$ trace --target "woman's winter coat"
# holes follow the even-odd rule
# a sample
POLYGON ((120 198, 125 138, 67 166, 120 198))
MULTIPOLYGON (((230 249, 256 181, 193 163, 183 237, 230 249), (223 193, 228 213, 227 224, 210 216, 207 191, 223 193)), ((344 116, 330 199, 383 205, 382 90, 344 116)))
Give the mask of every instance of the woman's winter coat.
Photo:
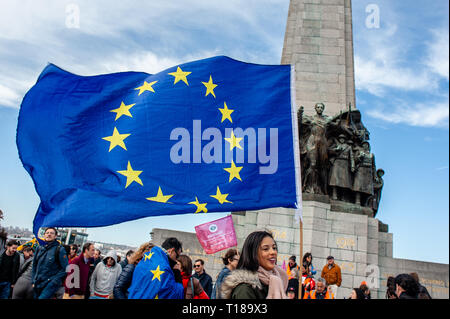
POLYGON ((225 299, 266 299, 269 289, 268 285, 264 285, 260 280, 257 272, 252 272, 248 270, 240 269, 231 272, 231 274, 226 277, 223 282, 220 289, 222 298, 225 299))

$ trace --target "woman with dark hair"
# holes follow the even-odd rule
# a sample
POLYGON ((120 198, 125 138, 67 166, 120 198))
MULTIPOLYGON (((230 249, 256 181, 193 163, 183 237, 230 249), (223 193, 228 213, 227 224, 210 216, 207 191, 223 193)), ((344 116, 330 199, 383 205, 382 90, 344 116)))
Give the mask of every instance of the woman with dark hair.
POLYGON ((69 247, 68 256, 69 264, 76 256, 77 258, 78 247, 79 246, 75 244, 71 244, 69 247))
POLYGON ((239 257, 238 250, 236 249, 229 249, 225 255, 222 259, 225 266, 224 267, 218 275, 216 281, 214 285, 212 294, 211 299, 222 299, 220 292, 220 288, 224 279, 234 270, 237 268, 238 260, 239 262, 239 257))
POLYGON ((391 276, 387 278, 387 286, 386 295, 386 299, 398 299, 396 294, 395 279, 395 278, 391 276))
POLYGON ((353 288, 352 291, 351 295, 349 299, 356 299, 365 300, 366 298, 364 293, 362 289, 358 288, 353 288))
POLYGON ((177 260, 178 260, 181 270, 180 268, 182 278, 182 282, 184 289, 184 299, 209 299, 198 279, 192 276, 192 261, 190 257, 186 255, 180 255, 177 260))
POLYGON ((302 264, 304 268, 307 272, 307 275, 314 276, 316 273, 312 264, 312 260, 313 258, 311 253, 307 252, 303 257, 302 262, 302 264))
POLYGON ((223 282, 221 288, 221 294, 224 299, 287 299, 286 292, 288 281, 288 277, 285 271, 276 264, 277 260, 277 245, 271 233, 264 231, 257 231, 250 234, 246 239, 243 246, 237 267, 223 282))

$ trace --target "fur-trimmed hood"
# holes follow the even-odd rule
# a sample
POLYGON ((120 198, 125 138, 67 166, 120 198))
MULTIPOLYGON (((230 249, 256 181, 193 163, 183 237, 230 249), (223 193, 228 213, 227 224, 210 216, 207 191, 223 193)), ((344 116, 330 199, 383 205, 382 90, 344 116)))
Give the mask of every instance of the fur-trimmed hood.
POLYGON ((221 295, 223 299, 230 299, 233 291, 238 285, 243 283, 251 285, 253 289, 254 288, 262 289, 262 285, 259 279, 257 272, 252 272, 248 270, 240 269, 236 270, 233 270, 224 280, 220 288, 221 290, 221 295))

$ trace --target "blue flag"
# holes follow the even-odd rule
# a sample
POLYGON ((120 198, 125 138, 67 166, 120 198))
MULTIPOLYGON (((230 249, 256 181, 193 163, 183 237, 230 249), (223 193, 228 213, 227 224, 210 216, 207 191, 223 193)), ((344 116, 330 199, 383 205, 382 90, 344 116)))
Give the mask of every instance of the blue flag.
POLYGON ((133 275, 132 282, 128 290, 128 299, 184 299, 184 289, 182 284, 175 282, 174 275, 169 263, 167 254, 159 247, 156 246, 152 248, 150 252, 145 253, 142 260, 136 265, 133 275))
POLYGON ((273 207, 295 208, 298 203, 298 164, 296 160, 296 119, 291 96, 291 67, 287 65, 264 65, 250 64, 220 56, 175 66, 154 75, 138 72, 127 72, 93 76, 78 76, 50 64, 43 70, 36 83, 24 97, 20 110, 17 133, 17 143, 21 161, 33 180, 41 202, 34 220, 34 232, 45 226, 74 227, 93 227, 110 225, 150 216, 252 210, 273 207))

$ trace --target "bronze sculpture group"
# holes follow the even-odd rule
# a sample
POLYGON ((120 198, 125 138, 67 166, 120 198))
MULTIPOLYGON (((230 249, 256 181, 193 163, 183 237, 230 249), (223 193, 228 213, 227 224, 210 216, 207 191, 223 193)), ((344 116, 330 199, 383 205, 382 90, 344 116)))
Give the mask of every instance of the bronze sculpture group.
POLYGON ((328 195, 332 200, 350 203, 372 209, 374 216, 377 212, 381 196, 384 171, 376 168, 374 155, 371 151, 369 141, 369 133, 361 121, 361 115, 359 111, 351 109, 351 104, 348 110, 333 117, 324 115, 325 105, 319 102, 315 106, 315 115, 309 116, 304 114, 304 108, 300 107, 298 114, 301 163, 302 171, 302 192, 311 194, 328 195))

